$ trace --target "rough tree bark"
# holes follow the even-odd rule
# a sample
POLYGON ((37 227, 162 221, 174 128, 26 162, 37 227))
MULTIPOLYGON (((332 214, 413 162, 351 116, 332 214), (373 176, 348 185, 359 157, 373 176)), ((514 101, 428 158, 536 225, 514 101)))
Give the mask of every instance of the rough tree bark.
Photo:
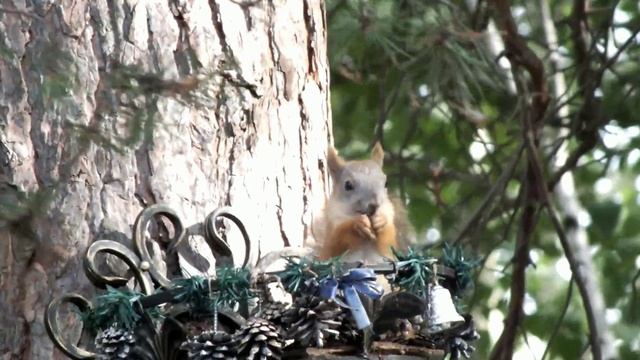
MULTIPOLYGON (((68 291, 92 291, 81 269, 81 256, 90 242, 99 239, 129 240, 135 215, 148 204, 165 203, 176 209, 187 226, 200 221, 215 208, 230 204, 247 226, 254 246, 263 252, 286 245, 298 246, 312 239, 311 222, 323 204, 328 187, 324 158, 331 135, 324 1, 318 0, 283 1, 215 0, 82 0, 42 1, 0 0, 0 232, 0 359, 43 359, 60 358, 45 334, 42 319, 45 306, 52 297, 68 291), (107 139, 116 146, 104 146, 107 139)), ((229 233, 230 243, 241 251, 241 244, 229 233)))

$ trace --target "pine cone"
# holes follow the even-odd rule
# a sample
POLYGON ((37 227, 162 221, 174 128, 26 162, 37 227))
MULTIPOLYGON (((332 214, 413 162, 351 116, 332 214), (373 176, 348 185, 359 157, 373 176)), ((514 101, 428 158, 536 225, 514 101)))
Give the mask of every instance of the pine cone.
POLYGON ((449 342, 449 351, 451 354, 451 359, 460 359, 462 358, 469 359, 476 348, 470 344, 480 338, 480 336, 476 330, 474 322, 470 315, 465 315, 465 324, 461 327, 457 329, 457 333, 449 342))
POLYGON ((341 311, 337 319, 340 323, 338 330, 340 334, 339 337, 339 341, 343 343, 349 344, 358 343, 362 334, 358 329, 352 314, 349 309, 345 308, 341 308, 341 311))
POLYGON ((427 328, 427 324, 428 325, 423 316, 417 315, 413 317, 408 319, 402 319, 404 320, 398 329, 399 330, 397 334, 400 338, 406 341, 419 337, 422 331, 427 328))
POLYGON ((134 331, 122 329, 112 326, 100 332, 95 339, 97 357, 95 358, 99 360, 124 359, 128 358, 130 352, 135 343, 134 331))
POLYGON ((245 325, 245 326, 236 333, 235 338, 238 344, 238 354, 240 358, 250 360, 260 360, 281 359, 283 343, 277 327, 272 323, 266 320, 258 318, 251 318, 245 325))
POLYGON ((342 313, 342 309, 334 300, 328 299, 323 299, 313 296, 304 296, 298 298, 290 309, 284 312, 281 319, 282 324, 286 331, 286 339, 292 339, 299 346, 306 347, 310 346, 315 347, 323 347, 326 339, 338 340, 340 335, 339 327, 343 324, 339 317, 342 313))
POLYGON ((291 306, 285 303, 279 302, 265 302, 258 308, 254 316, 267 320, 275 324, 279 324, 282 316, 285 311, 291 306))
POLYGON ((233 340, 232 336, 227 333, 221 332, 206 331, 198 335, 190 337, 184 342, 181 345, 181 349, 188 351, 188 359, 193 360, 222 359, 236 359, 236 345, 233 340))
POLYGON ((421 315, 417 315, 408 319, 400 318, 393 319, 392 325, 379 335, 385 341, 396 342, 406 344, 421 344, 428 340, 428 334, 423 330, 427 327, 424 319, 421 315))

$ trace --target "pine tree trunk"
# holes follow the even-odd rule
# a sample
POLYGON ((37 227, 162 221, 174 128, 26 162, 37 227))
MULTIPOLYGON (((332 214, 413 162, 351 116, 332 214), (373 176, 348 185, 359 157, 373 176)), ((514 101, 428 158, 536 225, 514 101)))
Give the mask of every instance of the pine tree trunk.
MULTIPOLYGON (((179 213, 186 226, 202 221, 210 211, 229 204, 247 226, 255 255, 287 245, 298 246, 313 239, 311 222, 322 206, 329 186, 323 160, 331 135, 324 2, 320 0, 281 1, 205 0, 65 0, 52 2, 0 1, 0 342, 0 359, 41 359, 62 358, 46 336, 42 320, 46 304, 62 292, 77 291, 90 295, 92 289, 82 270, 82 255, 89 244, 99 238, 130 242, 134 217, 147 205, 165 202, 179 213)), ((241 241, 233 234, 228 234, 233 250, 242 251, 241 241)))

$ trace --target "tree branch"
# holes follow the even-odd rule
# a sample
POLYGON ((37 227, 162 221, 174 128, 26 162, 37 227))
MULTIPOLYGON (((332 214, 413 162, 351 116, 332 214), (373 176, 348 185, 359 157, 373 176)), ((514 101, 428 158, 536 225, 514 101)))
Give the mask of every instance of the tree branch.
POLYGON ((590 151, 596 146, 598 142, 596 137, 589 137, 580 142, 577 149, 571 153, 564 163, 554 172, 547 184, 548 189, 553 190, 556 186, 560 180, 567 172, 571 171, 576 168, 577 164, 581 157, 590 151))
POLYGON ((635 320, 637 317, 637 309, 636 305, 637 297, 637 290, 636 283, 640 277, 640 270, 639 268, 632 280, 631 285, 631 292, 632 290, 631 298, 629 306, 630 306, 630 312, 632 320, 635 320))
MULTIPOLYGON (((370 145, 371 149, 378 141, 384 147, 384 125, 387 120, 387 112, 388 114, 386 103, 386 87, 383 80, 378 87, 378 97, 379 111, 378 116, 374 130, 374 135, 370 145)), ((396 90, 396 94, 399 92, 396 90)))
MULTIPOLYGON (((510 0, 494 0, 490 2, 494 6, 496 13, 496 21, 502 33, 502 37, 505 45, 506 55, 514 67, 521 66, 529 73, 533 91, 533 104, 532 109, 538 111, 546 111, 549 96, 543 63, 529 47, 517 31, 517 27, 510 11, 510 0)), ((542 120, 541 114, 534 113, 531 118, 537 120, 542 120)))
POLYGON ((552 333, 548 340, 547 345, 543 354, 541 360, 545 359, 549 351, 554 340, 557 335, 565 317, 568 311, 569 305, 570 305, 573 292, 574 277, 572 276, 569 282, 567 293, 561 314, 557 321, 552 333))
MULTIPOLYGON (((545 185, 541 185, 538 189, 542 196, 542 200, 553 226, 555 229, 581 294, 590 331, 590 341, 592 350, 593 358, 597 360, 604 359, 608 360, 613 358, 611 352, 609 340, 606 334, 606 325, 603 318, 596 313, 595 309, 603 310, 603 304, 598 304, 599 299, 594 296, 599 290, 593 281, 586 278, 593 273, 592 265, 583 260, 589 257, 588 248, 575 246, 568 238, 561 222, 554 207, 550 193, 545 185), (608 349, 603 353, 603 345, 608 349)), ((532 139, 527 139, 527 150, 533 161, 533 169, 539 184, 544 184, 543 179, 543 168, 532 139)))
POLYGON ((602 77, 604 72, 608 69, 615 64, 621 54, 632 44, 633 44, 637 36, 640 32, 640 25, 632 33, 624 43, 617 49, 616 53, 605 62, 601 67, 599 71, 600 78, 602 77))
POLYGON ((388 116, 398 97, 400 92, 401 86, 404 80, 405 74, 403 73, 400 77, 397 86, 393 87, 393 92, 387 105, 387 96, 386 91, 387 87, 385 83, 386 75, 382 77, 383 79, 379 85, 379 90, 378 94, 379 100, 379 112, 374 131, 374 137, 370 145, 371 149, 377 141, 384 146, 384 125, 388 119, 388 116))
MULTIPOLYGON (((529 47, 519 34, 510 10, 510 0, 494 0, 490 3, 494 6, 496 22, 501 31, 506 50, 506 55, 511 64, 519 95, 525 99, 523 109, 521 114, 524 143, 528 147, 530 141, 536 149, 539 144, 539 134, 549 103, 549 95, 543 63, 529 47), (529 75, 529 82, 523 82, 520 72, 523 67, 529 75)), ((530 263, 529 254, 529 244, 538 220, 539 212, 539 180, 536 175, 535 164, 531 151, 527 151, 527 166, 523 185, 524 189, 523 209, 520 221, 520 226, 514 254, 511 287, 511 297, 503 331, 489 358, 495 360, 505 360, 513 358, 516 336, 524 318, 523 304, 526 287, 526 269, 530 263)))
MULTIPOLYGON (((598 141, 597 130, 607 119, 598 115, 600 105, 595 96, 595 90, 601 83, 606 64, 597 72, 592 71, 589 47, 588 28, 586 13, 588 5, 585 1, 574 1, 572 36, 578 58, 578 84, 581 90, 577 93, 585 100, 578 112, 577 123, 578 131, 575 135, 580 141, 577 149, 569 156, 567 141, 563 140, 555 155, 556 170, 551 179, 541 190, 545 204, 572 270, 573 276, 580 290, 590 331, 591 350, 594 359, 607 359, 615 357, 615 350, 612 345, 612 338, 606 325, 604 314, 604 301, 596 280, 597 276, 589 252, 587 231, 577 223, 569 235, 565 232, 552 206, 550 191, 557 189, 556 195, 560 200, 560 209, 565 217, 575 218, 583 209, 575 193, 575 187, 571 173, 567 173, 574 169, 581 157, 595 147, 598 141), (566 181, 556 186, 564 176, 566 181), (558 164, 564 159, 563 165, 558 164)), ((552 18, 548 0, 540 0, 541 16, 546 39, 549 48, 557 48, 557 32, 552 18)), ((555 97, 559 99, 567 90, 563 74, 558 72, 553 76, 555 97)), ((543 173, 542 164, 535 151, 535 157, 538 176, 542 179, 543 173)), ((570 134, 569 130, 560 128, 556 137, 567 139, 570 134)), ((560 114, 568 115, 569 107, 565 105, 557 109, 560 114)), ((558 69, 560 64, 552 58, 551 64, 554 69, 558 69)), ((528 146, 529 151, 534 152, 532 146, 528 146)))
POLYGON ((513 261, 513 267, 510 292, 511 293, 508 311, 505 320, 504 329, 491 354, 490 359, 495 360, 507 360, 513 358, 516 335, 521 324, 524 318, 523 303, 526 290, 526 269, 530 263, 529 252, 529 243, 538 219, 537 193, 532 172, 528 165, 526 179, 524 183, 524 199, 523 210, 520 222, 520 226, 517 238, 513 261))
POLYGON ((569 156, 565 162, 554 174, 548 183, 549 189, 553 189, 565 173, 575 168, 580 158, 594 148, 598 143, 597 129, 610 119, 597 117, 600 113, 598 103, 595 98, 595 90, 600 84, 605 71, 613 66, 623 52, 633 43, 640 31, 640 27, 636 28, 629 37, 618 49, 614 55, 607 59, 597 71, 592 70, 589 58, 589 42, 587 18, 587 12, 588 2, 584 0, 575 0, 572 18, 572 37, 576 51, 576 56, 578 64, 578 82, 584 101, 582 106, 578 113, 578 123, 585 124, 578 130, 580 142, 577 149, 569 156))
POLYGON ((494 201, 499 194, 503 194, 509 181, 512 177, 518 164, 524 149, 522 144, 505 169, 489 191, 485 196, 481 204, 476 209, 473 214, 466 223, 453 242, 455 244, 459 243, 481 220, 484 216, 489 217, 495 203, 494 201))

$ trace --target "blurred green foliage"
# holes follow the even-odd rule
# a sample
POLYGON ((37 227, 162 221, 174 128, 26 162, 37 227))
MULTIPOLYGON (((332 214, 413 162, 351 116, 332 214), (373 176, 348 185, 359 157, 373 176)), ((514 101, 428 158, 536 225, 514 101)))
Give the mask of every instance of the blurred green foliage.
MULTIPOLYGON (((385 166, 392 187, 405 201, 421 241, 457 241, 483 260, 484 267, 468 300, 483 335, 475 359, 486 359, 497 338, 508 303, 511 267, 510 262, 519 225, 518 200, 525 162, 521 157, 501 192, 489 193, 502 180, 512 161, 517 160, 523 136, 519 117, 525 100, 510 85, 510 71, 501 66, 507 59, 493 47, 488 25, 494 13, 490 2, 462 2, 403 0, 328 0, 327 11, 334 135, 336 147, 347 157, 364 157, 376 139, 381 141, 386 151, 385 166), (491 327, 498 328, 497 334, 488 334, 491 327)), ((569 231, 578 223, 585 226, 607 308, 607 317, 622 359, 636 359, 640 350, 640 308, 638 272, 640 265, 640 176, 640 125, 637 115, 640 110, 640 36, 640 8, 637 1, 600 1, 593 1, 587 18, 589 26, 588 67, 597 72, 610 61, 594 94, 600 110, 598 114, 588 114, 587 119, 603 119, 597 123, 597 144, 583 155, 571 171, 575 180, 575 194, 585 211, 577 218, 564 218, 564 226, 569 231)), ((518 343, 520 354, 534 354, 539 359, 565 306, 571 274, 555 231, 546 215, 542 215, 531 244, 531 259, 536 266, 527 269, 526 321, 518 343)), ((584 140, 583 128, 591 125, 577 115, 587 100, 579 82, 579 60, 572 34, 573 2, 548 1, 558 37, 559 69, 569 88, 560 99, 554 97, 542 133, 542 154, 549 178, 553 173, 551 162, 559 144, 564 142, 572 154, 584 140), (566 103, 569 115, 563 117, 556 111, 566 103), (569 130, 566 136, 558 137, 562 130, 569 130)), ((575 359, 588 349, 588 328, 580 295, 576 288, 570 294, 568 309, 546 358, 575 359)), ((512 1, 511 11, 520 34, 543 62, 551 87, 553 68, 542 25, 541 1, 512 1)))

